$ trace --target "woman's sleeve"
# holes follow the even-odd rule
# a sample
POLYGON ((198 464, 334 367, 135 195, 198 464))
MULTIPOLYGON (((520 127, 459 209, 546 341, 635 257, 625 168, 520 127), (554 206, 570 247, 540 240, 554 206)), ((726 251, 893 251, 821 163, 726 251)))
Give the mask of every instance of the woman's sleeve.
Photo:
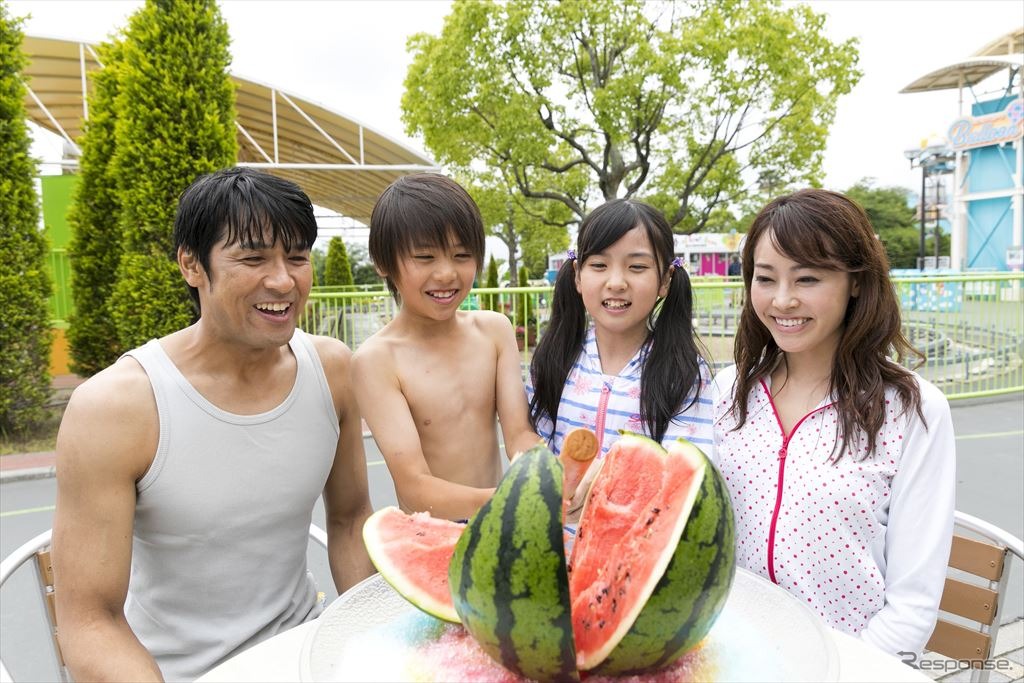
POLYGON ((928 428, 915 413, 909 416, 901 464, 893 479, 885 544, 885 600, 883 608, 871 619, 860 635, 864 640, 891 654, 922 651, 935 627, 939 603, 944 585, 952 538, 955 497, 956 467, 954 432, 948 403, 939 390, 929 383, 921 381, 922 409, 928 428))

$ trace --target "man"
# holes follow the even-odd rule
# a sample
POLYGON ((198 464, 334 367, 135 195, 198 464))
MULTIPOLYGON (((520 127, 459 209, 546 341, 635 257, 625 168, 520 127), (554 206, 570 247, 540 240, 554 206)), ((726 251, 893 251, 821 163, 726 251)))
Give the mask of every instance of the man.
POLYGON ((330 566, 339 593, 373 572, 361 540, 362 524, 371 511, 359 416, 349 382, 350 351, 338 340, 307 335, 295 328, 311 287, 310 249, 317 235, 310 199, 295 184, 247 169, 227 169, 200 178, 182 194, 174 227, 177 262, 200 314, 197 323, 131 351, 80 386, 71 398, 58 435, 57 500, 54 528, 54 559, 59 637, 65 659, 75 680, 193 679, 240 650, 318 615, 322 608, 306 564, 307 531, 314 504, 322 491, 326 511, 330 566))

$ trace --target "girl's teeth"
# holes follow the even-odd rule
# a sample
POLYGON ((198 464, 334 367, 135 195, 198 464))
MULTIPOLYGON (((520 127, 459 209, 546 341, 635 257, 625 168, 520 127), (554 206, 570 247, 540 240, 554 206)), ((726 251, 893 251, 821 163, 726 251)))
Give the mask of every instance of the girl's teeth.
POLYGON ((809 319, 776 319, 778 324, 783 327, 792 327, 800 325, 806 322, 809 319))

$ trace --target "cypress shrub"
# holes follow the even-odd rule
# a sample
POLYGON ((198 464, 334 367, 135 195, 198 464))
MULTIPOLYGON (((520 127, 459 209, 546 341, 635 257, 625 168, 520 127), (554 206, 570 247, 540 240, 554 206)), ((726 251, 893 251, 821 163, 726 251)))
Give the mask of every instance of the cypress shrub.
POLYGON ((324 285, 331 286, 354 285, 354 280, 350 262, 344 241, 339 237, 332 237, 329 242, 324 271, 324 285))
POLYGON ((188 325, 194 318, 186 286, 178 273, 172 246, 173 219, 179 195, 197 176, 234 165, 237 154, 233 85, 227 73, 230 62, 228 29, 213 0, 147 0, 146 5, 132 16, 124 35, 117 77, 115 144, 112 168, 120 199, 119 223, 123 234, 124 249, 110 306, 120 345, 130 348, 188 325))
POLYGON ((5 5, 0 2, 0 312, 0 434, 19 435, 29 432, 45 419, 45 405, 50 395, 49 356, 52 337, 47 300, 51 293, 51 284, 44 268, 48 245, 39 225, 39 207, 34 182, 36 167, 29 155, 30 141, 24 106, 25 89, 20 74, 26 59, 21 49, 22 37, 20 20, 9 17, 5 5))
MULTIPOLYGON (((498 266, 492 254, 488 263, 485 283, 484 288, 498 288, 498 266)), ((496 311, 500 310, 500 297, 496 294, 487 294, 482 296, 483 302, 482 308, 489 310, 496 311)))
MULTIPOLYGON (((531 294, 527 293, 520 293, 518 296, 518 305, 516 311, 516 326, 526 327, 531 323, 533 316, 532 307, 531 294)), ((518 275, 518 287, 528 287, 528 268, 524 265, 519 268, 518 275)))
POLYGON ((125 349, 119 342, 111 314, 109 300, 115 284, 122 252, 122 233, 118 219, 120 207, 116 184, 110 164, 115 148, 114 132, 116 117, 114 106, 117 93, 118 43, 101 45, 99 54, 104 67, 91 75, 93 88, 89 101, 89 115, 80 144, 82 151, 79 164, 79 180, 68 217, 73 232, 70 253, 72 294, 75 310, 69 321, 68 337, 73 371, 82 375, 92 375, 114 362, 125 349))

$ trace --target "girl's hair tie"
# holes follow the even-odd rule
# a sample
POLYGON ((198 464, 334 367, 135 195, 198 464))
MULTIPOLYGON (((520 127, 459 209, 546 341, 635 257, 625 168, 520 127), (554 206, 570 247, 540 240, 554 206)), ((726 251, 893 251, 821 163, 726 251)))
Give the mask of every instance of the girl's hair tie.
POLYGON ((676 268, 681 268, 683 267, 683 263, 682 258, 677 256, 672 261, 670 265, 676 268))
POLYGON ((569 261, 575 261, 577 257, 575 250, 571 249, 567 251, 567 257, 569 261))

